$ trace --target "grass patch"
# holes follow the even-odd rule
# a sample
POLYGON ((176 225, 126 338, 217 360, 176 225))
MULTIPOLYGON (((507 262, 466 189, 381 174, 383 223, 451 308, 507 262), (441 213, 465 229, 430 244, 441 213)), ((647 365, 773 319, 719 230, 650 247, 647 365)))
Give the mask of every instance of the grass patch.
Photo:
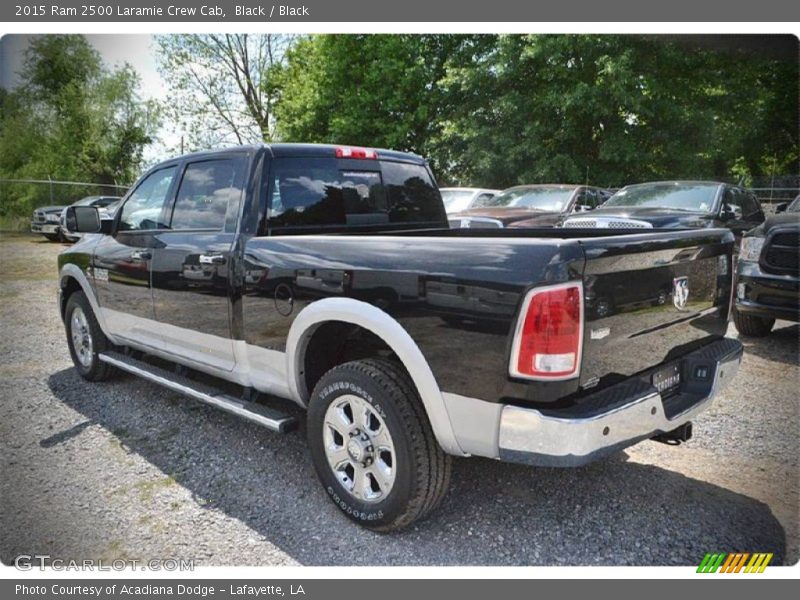
POLYGON ((31 216, 7 215, 0 215, 0 231, 5 232, 27 232, 30 228, 31 220, 31 216))
POLYGON ((140 501, 150 503, 157 491, 169 488, 177 483, 172 474, 163 478, 135 483, 133 487, 138 491, 140 501))
POLYGON ((57 254, 64 246, 46 241, 40 242, 37 236, 26 234, 15 234, 1 233, 0 238, 0 245, 4 254, 3 267, 0 271, 0 280, 5 282, 14 280, 27 281, 57 280, 58 275, 57 254), (39 252, 38 244, 48 245, 52 248, 42 247, 43 252, 39 252))

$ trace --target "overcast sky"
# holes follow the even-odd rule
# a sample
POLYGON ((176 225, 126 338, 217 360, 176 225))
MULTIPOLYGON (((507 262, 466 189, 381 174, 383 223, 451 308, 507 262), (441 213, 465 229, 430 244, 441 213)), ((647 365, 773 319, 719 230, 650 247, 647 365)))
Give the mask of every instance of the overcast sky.
MULTIPOLYGON (((86 35, 85 37, 98 52, 105 64, 109 67, 122 66, 126 61, 137 71, 141 79, 140 93, 144 99, 164 99, 166 95, 166 87, 157 70, 155 42, 152 36, 144 34, 130 35, 111 34, 107 35, 86 35)), ((8 89, 20 85, 19 74, 23 64, 25 52, 29 45, 30 36, 22 35, 7 35, 0 39, 0 86, 8 89)), ((167 158, 161 149, 161 145, 176 146, 181 134, 172 132, 170 126, 165 126, 160 133, 162 144, 156 144, 146 149, 145 158, 148 163, 167 158)))

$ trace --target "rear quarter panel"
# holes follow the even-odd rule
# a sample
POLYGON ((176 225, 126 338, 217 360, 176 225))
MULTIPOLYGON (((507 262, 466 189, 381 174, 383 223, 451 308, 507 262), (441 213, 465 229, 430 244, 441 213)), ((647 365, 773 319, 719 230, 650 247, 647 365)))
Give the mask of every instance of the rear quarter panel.
POLYGON ((583 268, 583 252, 575 241, 516 238, 469 238, 383 236, 289 236, 252 238, 244 244, 242 307, 242 338, 248 343, 268 350, 285 351, 287 335, 295 318, 309 304, 321 298, 346 297, 374 304, 400 323, 420 348, 442 391, 493 400, 509 397, 525 397, 530 386, 508 380, 508 346, 521 296, 533 285, 579 279, 583 268))

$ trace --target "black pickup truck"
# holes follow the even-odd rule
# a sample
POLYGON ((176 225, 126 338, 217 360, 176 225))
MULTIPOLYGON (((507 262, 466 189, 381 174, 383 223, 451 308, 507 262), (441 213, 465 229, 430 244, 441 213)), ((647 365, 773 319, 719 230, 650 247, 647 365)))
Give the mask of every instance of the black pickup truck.
POLYGON ((742 239, 739 255, 736 284, 736 298, 734 310, 734 324, 741 335, 760 337, 767 335, 772 329, 776 319, 800 322, 800 195, 792 203, 778 206, 778 213, 770 217, 762 224, 746 233, 742 239))
POLYGON ((127 194, 113 221, 101 221, 92 207, 69 208, 67 229, 90 234, 60 254, 60 308, 75 369, 87 380, 99 381, 122 369, 279 432, 295 425, 287 400, 305 409, 308 444, 323 488, 343 513, 365 526, 384 531, 400 528, 433 511, 448 488, 452 456, 479 456, 543 466, 578 466, 646 439, 683 440, 691 435, 691 422, 737 372, 742 344, 725 336, 732 294, 732 234, 725 230, 450 230, 437 186, 425 161, 418 156, 386 150, 302 144, 274 144, 195 154, 164 162, 147 172, 127 194), (587 309, 597 289, 614 290, 621 276, 628 280, 626 300, 601 316, 587 309), (650 301, 666 284, 668 293, 661 303, 650 301))

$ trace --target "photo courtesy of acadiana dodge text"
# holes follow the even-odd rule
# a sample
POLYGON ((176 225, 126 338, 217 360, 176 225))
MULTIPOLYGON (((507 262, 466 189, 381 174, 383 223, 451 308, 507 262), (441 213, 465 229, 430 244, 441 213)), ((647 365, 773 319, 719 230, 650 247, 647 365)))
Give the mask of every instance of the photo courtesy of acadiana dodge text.
POLYGON ((800 216, 798 39, 783 35, 233 34, 9 35, 0 39, 0 309, 2 313, 0 417, 0 560, 25 571, 80 563, 186 572, 202 566, 369 565, 667 565, 752 572, 798 563, 799 461, 800 216))

